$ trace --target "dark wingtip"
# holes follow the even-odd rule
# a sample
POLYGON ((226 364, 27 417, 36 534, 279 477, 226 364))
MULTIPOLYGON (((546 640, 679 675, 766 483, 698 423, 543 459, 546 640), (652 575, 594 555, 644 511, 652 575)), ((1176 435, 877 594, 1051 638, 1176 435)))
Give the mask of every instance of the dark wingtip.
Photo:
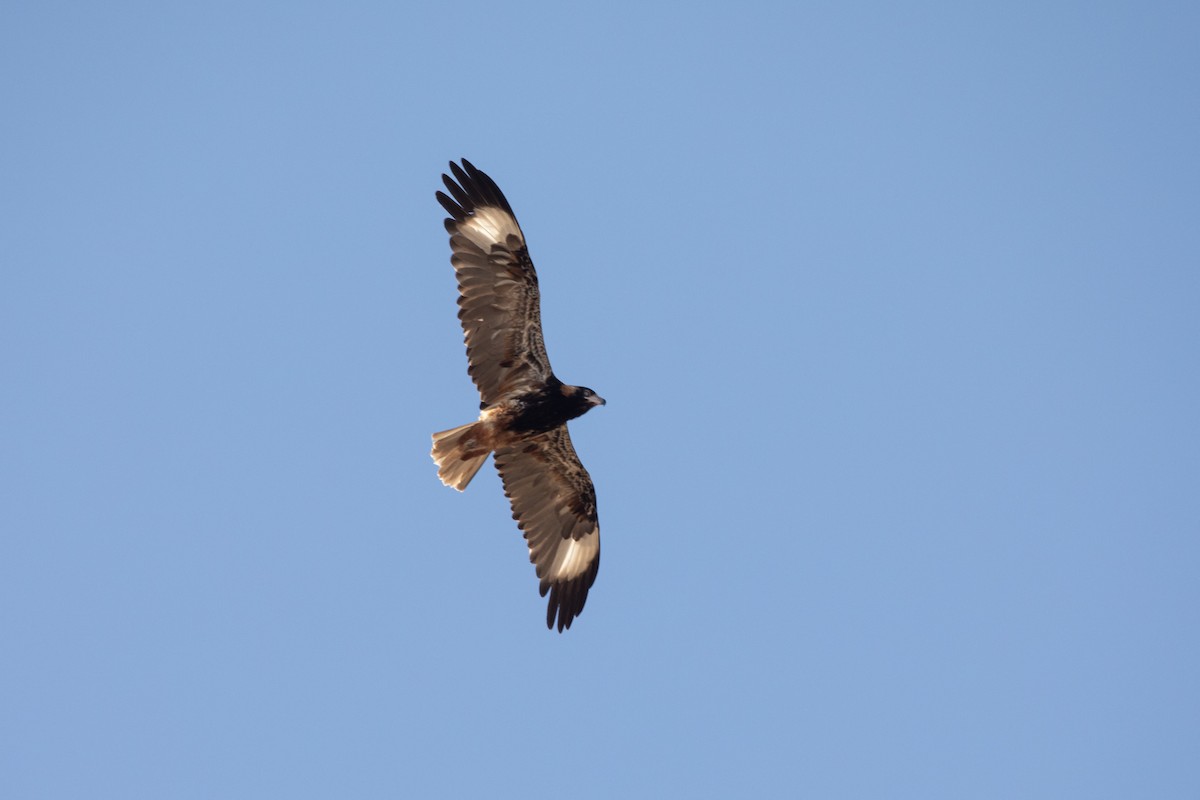
MULTIPOLYGON (((463 217, 455 217, 460 221, 473 212, 476 208, 495 206, 513 215, 511 207, 495 182, 484 172, 475 167, 468 159, 462 157, 461 164, 449 162, 450 175, 443 173, 442 177, 447 189, 462 211, 463 217)), ((453 216, 454 211, 447 208, 453 216)))
POLYGON ((553 630, 556 626, 559 633, 570 628, 574 620, 582 614, 587 600, 589 591, 594 582, 598 568, 598 557, 588 572, 573 579, 562 583, 548 584, 543 582, 540 593, 544 597, 549 591, 549 598, 547 606, 547 628, 553 630))
POLYGON ((456 221, 460 221, 466 218, 466 212, 450 197, 441 191, 437 191, 435 194, 436 199, 450 216, 446 221, 448 225, 456 221))

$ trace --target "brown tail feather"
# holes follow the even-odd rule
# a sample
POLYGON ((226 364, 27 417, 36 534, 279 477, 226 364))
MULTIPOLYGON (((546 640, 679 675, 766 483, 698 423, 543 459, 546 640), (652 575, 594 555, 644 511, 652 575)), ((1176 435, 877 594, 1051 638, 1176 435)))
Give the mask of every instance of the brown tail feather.
POLYGON ((443 483, 460 491, 464 490, 486 460, 491 451, 474 440, 478 423, 471 423, 433 434, 433 446, 431 454, 438 467, 438 474, 443 483))

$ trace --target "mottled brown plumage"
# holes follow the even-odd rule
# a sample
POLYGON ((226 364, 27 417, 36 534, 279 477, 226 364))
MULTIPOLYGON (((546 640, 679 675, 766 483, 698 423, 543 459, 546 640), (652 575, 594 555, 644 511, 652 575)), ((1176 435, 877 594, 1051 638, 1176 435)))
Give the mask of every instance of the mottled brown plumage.
POLYGON ((549 594, 547 625, 562 632, 582 611, 599 566, 599 531, 594 488, 571 443, 566 423, 605 401, 588 388, 563 384, 552 372, 542 337, 538 281, 521 229, 505 197, 492 179, 465 160, 442 177, 449 195, 438 191, 437 199, 451 216, 445 220, 459 291, 459 317, 463 327, 470 374, 481 395, 480 421, 435 434, 432 454, 443 482, 462 491, 492 452, 515 518, 527 541, 543 596, 549 594))

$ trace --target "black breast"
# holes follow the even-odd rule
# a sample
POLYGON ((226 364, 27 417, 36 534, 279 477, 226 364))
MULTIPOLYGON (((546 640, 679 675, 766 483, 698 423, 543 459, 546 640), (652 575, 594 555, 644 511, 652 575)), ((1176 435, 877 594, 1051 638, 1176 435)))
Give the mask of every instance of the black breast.
POLYGON ((524 433, 539 433, 551 430, 583 414, 591 407, 584 398, 575 395, 567 396, 562 393, 562 384, 546 386, 546 388, 519 398, 521 408, 514 416, 510 426, 512 431, 524 433))

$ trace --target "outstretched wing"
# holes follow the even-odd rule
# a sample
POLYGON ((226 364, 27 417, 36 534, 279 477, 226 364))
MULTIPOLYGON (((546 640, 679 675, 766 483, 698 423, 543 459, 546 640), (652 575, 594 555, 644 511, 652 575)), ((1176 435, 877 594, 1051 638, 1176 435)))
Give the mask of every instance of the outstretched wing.
POLYGON ((522 233, 511 207, 493 180, 464 159, 461 166, 449 163, 454 179, 443 173, 443 181, 451 196, 438 192, 436 197, 451 217, 445 220, 452 251, 451 262, 456 272, 459 290, 460 319, 463 326, 471 376, 479 390, 484 404, 491 404, 515 392, 523 392, 544 385, 552 374, 542 335, 537 276, 522 233))
POLYGON ((547 624, 562 631, 581 613, 598 572, 600 553, 598 520, 594 488, 590 477, 578 458, 565 424, 543 434, 496 449, 495 460, 519 527, 523 530, 540 583, 540 595, 549 593, 547 624))

